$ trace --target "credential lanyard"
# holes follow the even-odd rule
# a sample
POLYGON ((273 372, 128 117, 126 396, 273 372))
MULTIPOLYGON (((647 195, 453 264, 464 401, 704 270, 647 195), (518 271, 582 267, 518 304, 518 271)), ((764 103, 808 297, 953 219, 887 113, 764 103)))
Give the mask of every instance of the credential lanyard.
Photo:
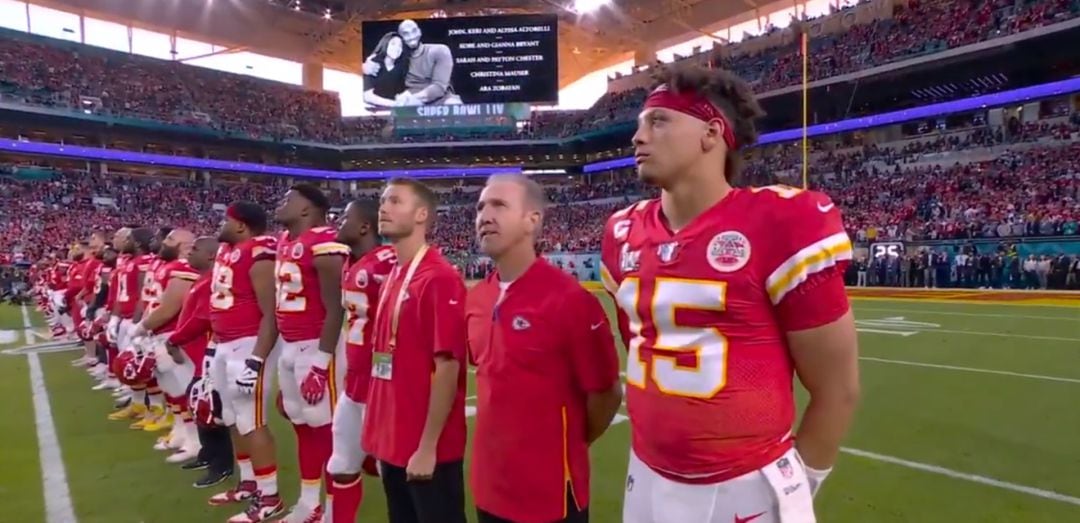
MULTIPOLYGON (((387 344, 387 348, 389 352, 393 352, 396 345, 396 337, 399 325, 402 305, 406 298, 408 287, 420 262, 428 250, 428 245, 424 244, 416 253, 410 263, 407 269, 399 290, 395 303, 391 319, 391 332, 387 344)), ((376 325, 381 325, 381 318, 377 317, 382 315, 385 309, 387 293, 381 293, 379 308, 377 312, 376 325)), ((396 269, 400 270, 400 266, 396 269)))

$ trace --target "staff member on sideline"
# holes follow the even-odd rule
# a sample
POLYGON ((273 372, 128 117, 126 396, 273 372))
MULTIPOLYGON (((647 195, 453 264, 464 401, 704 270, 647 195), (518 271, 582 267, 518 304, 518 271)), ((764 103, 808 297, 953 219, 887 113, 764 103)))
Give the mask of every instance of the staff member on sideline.
POLYGON ((390 523, 465 523, 463 466, 466 432, 464 407, 466 339, 464 313, 466 294, 465 286, 455 268, 425 242, 436 215, 437 198, 427 186, 410 179, 392 179, 383 192, 378 213, 378 233, 391 239, 398 261, 380 293, 373 331, 371 376, 361 446, 379 461, 390 523))
POLYGON ((542 188, 535 182, 522 176, 490 177, 477 205, 476 232, 481 250, 492 258, 497 270, 470 290, 467 301, 467 325, 471 362, 477 366, 477 411, 470 477, 480 523, 582 523, 588 521, 589 481, 588 447, 608 428, 622 401, 616 349, 610 327, 600 303, 573 278, 536 255, 533 243, 540 230, 545 202, 542 188))

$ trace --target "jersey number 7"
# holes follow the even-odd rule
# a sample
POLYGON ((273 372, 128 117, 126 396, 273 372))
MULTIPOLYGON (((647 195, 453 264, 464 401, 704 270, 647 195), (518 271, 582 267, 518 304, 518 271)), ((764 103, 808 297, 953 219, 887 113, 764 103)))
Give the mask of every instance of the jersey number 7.
POLYGON ((620 286, 615 296, 621 309, 626 313, 631 334, 628 346, 626 380, 629 385, 645 389, 647 379, 651 379, 659 391, 671 395, 695 398, 711 398, 726 386, 728 340, 718 329, 703 322, 680 321, 676 316, 714 312, 719 313, 725 310, 726 282, 671 278, 657 278, 648 289, 638 277, 627 277, 620 286), (689 363, 685 353, 693 353, 693 364, 689 363))

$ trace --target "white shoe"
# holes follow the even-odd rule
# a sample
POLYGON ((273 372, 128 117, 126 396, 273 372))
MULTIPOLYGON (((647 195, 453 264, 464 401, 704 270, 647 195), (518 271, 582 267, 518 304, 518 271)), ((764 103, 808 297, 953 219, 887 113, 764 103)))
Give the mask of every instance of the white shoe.
POLYGON ((114 377, 106 377, 107 386, 110 390, 114 391, 122 390, 123 385, 114 377))
POLYGON ((174 464, 187 462, 197 457, 201 448, 198 444, 193 445, 189 445, 172 454, 166 458, 166 462, 174 464))
POLYGON ((94 391, 99 391, 104 390, 109 388, 109 381, 106 377, 106 379, 102 379, 94 386, 90 388, 94 391))
MULTIPOLYGON (((131 395, 131 391, 129 387, 125 385, 120 384, 113 392, 112 394, 114 398, 119 398, 129 396, 131 395)), ((120 383, 117 381, 118 385, 120 383)))
POLYGON ((107 367, 102 364, 98 364, 89 368, 89 373, 94 377, 98 379, 104 379, 107 375, 107 367))
POLYGON ((89 360, 90 358, 87 356, 82 356, 71 361, 71 365, 74 367, 86 366, 90 363, 89 360))
POLYGON ((153 448, 156 451, 164 451, 171 450, 169 446, 169 440, 168 436, 163 436, 158 438, 153 448))

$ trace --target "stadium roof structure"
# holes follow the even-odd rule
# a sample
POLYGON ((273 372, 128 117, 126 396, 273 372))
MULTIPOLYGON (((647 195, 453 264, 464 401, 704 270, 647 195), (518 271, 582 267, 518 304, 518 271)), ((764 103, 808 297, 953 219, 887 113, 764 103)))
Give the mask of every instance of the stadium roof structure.
POLYGON ((792 5, 792 0, 611 0, 595 11, 580 15, 574 9, 574 0, 159 0, 134 2, 130 0, 30 0, 33 3, 175 35, 205 41, 233 50, 251 51, 304 63, 316 63, 348 71, 360 70, 360 21, 412 17, 547 13, 559 14, 560 59, 560 87, 565 87, 586 74, 639 56, 639 63, 651 63, 656 51, 792 5))

